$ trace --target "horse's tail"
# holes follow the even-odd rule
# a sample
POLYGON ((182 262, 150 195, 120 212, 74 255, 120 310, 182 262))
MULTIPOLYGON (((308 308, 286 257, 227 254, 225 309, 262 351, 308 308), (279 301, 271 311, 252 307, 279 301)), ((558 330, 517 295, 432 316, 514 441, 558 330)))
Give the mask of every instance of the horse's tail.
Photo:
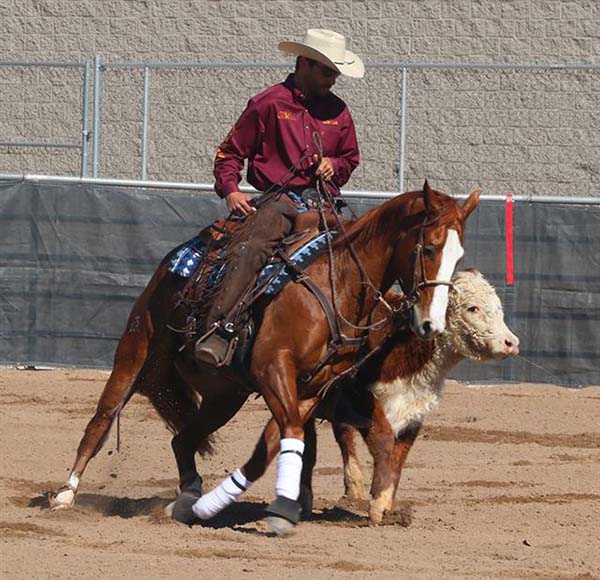
POLYGON ((209 434, 203 439, 198 443, 197 450, 201 457, 204 457, 208 455, 213 455, 215 452, 214 443, 215 439, 213 434, 209 434))

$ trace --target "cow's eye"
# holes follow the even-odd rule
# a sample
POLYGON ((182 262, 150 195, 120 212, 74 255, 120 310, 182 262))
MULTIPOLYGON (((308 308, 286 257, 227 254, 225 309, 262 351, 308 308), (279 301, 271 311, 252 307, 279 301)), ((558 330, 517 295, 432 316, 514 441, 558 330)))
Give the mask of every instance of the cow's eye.
POLYGON ((480 310, 478 306, 474 305, 468 308, 468 312, 473 313, 478 313, 480 310))

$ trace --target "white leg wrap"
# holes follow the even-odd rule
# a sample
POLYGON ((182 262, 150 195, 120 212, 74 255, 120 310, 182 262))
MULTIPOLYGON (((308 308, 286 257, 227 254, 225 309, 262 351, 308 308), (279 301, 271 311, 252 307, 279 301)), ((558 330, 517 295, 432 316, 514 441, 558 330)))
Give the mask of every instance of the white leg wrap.
POLYGON ((302 455, 305 447, 304 442, 298 439, 291 438, 281 439, 280 454, 278 458, 277 469, 276 488, 276 494, 293 500, 297 500, 300 492, 300 482, 302 467, 302 455))
POLYGON ((225 479, 220 485, 201 497, 193 506, 193 511, 197 517, 203 520, 209 519, 237 500, 252 484, 242 473, 238 468, 233 475, 225 479))

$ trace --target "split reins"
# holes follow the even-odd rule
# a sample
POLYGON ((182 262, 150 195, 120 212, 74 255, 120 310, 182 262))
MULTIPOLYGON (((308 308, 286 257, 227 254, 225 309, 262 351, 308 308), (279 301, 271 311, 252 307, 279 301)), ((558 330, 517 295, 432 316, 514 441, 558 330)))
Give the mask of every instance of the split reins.
MULTIPOLYGON (((330 340, 326 352, 314 368, 298 379, 308 384, 330 361, 344 347, 357 347, 359 351, 367 344, 369 332, 386 324, 391 318, 393 323, 388 334, 380 344, 368 350, 346 370, 336 375, 320 388, 318 394, 324 396, 331 387, 345 377, 354 378, 362 364, 382 348, 394 333, 402 314, 408 312, 418 301, 420 290, 426 287, 441 285, 453 286, 451 282, 427 279, 425 264, 424 230, 439 221, 441 213, 432 218, 427 211, 424 220, 419 226, 418 238, 413 253, 413 275, 412 286, 407 295, 404 289, 403 281, 398 277, 396 282, 402 290, 403 295, 400 305, 395 307, 388 303, 381 292, 370 279, 351 242, 347 237, 334 197, 324 179, 319 176, 317 180, 317 190, 319 194, 318 208, 322 225, 326 235, 329 264, 329 274, 332 304, 318 287, 302 272, 298 273, 297 280, 309 288, 318 299, 326 315, 330 330, 330 340), (348 250, 360 273, 361 285, 371 292, 375 301, 373 308, 366 315, 369 319, 379 302, 388 310, 388 315, 372 324, 361 325, 352 323, 343 315, 338 306, 338 297, 335 282, 335 264, 333 248, 333 237, 329 229, 325 212, 325 204, 329 205, 337 223, 337 227, 348 250), (349 338, 340 330, 340 320, 349 327, 363 333, 359 338, 349 338)), ((319 161, 323 159, 323 152, 321 136, 316 130, 313 134, 313 140, 319 153, 319 161)))
POLYGON ((424 239, 424 229, 438 222, 440 215, 432 219, 427 215, 419 226, 418 241, 413 252, 413 283, 409 294, 405 293, 401 278, 395 279, 404 292, 401 304, 395 307, 388 303, 381 292, 370 279, 350 240, 346 238, 346 233, 335 204, 333 196, 323 179, 317 181, 320 201, 319 208, 322 225, 326 233, 329 264, 329 274, 332 298, 331 303, 316 284, 303 272, 298 272, 295 280, 305 285, 318 299, 326 315, 330 330, 330 340, 326 352, 313 369, 298 377, 301 382, 308 383, 322 370, 341 349, 356 346, 360 352, 368 342, 368 332, 383 326, 392 320, 389 333, 380 344, 368 350, 349 367, 333 377, 319 389, 318 396, 324 396, 332 386, 345 378, 354 378, 363 364, 374 355, 379 352, 396 331, 401 315, 407 312, 417 303, 420 290, 425 287, 436 285, 452 285, 448 282, 428 280, 425 276, 424 239), (335 282, 335 262, 333 248, 333 238, 328 227, 323 200, 331 207, 344 242, 359 271, 361 278, 361 284, 372 292, 375 302, 374 306, 365 316, 370 317, 379 302, 387 309, 389 314, 374 323, 362 325, 354 324, 345 318, 338 306, 338 297, 335 282), (340 320, 351 328, 362 332, 361 337, 349 338, 340 330, 340 320), (417 263, 422 279, 418 280, 417 263))

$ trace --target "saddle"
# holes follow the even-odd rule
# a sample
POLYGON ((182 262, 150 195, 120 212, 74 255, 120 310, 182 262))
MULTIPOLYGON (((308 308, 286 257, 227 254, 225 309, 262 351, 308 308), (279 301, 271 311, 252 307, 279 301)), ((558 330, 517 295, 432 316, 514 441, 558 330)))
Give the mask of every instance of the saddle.
MULTIPOLYGON (((241 225, 240 221, 220 219, 216 221, 177 249, 170 261, 169 270, 172 274, 189 280, 182 292, 183 303, 187 305, 185 332, 185 346, 193 352, 196 341, 211 330, 206 327, 206 316, 218 292, 227 291, 221 284, 224 274, 231 264, 229 242, 233 234, 241 225)), ((253 307, 259 300, 262 306, 272 299, 291 281, 297 278, 304 268, 314 261, 327 247, 328 233, 313 227, 292 234, 282 240, 258 275, 254 284, 246 290, 241 303, 243 307, 239 309, 234 321, 236 338, 234 348, 230 349, 229 362, 236 367, 247 368, 254 337, 253 307)), ((330 239, 336 234, 329 233, 330 239)))

